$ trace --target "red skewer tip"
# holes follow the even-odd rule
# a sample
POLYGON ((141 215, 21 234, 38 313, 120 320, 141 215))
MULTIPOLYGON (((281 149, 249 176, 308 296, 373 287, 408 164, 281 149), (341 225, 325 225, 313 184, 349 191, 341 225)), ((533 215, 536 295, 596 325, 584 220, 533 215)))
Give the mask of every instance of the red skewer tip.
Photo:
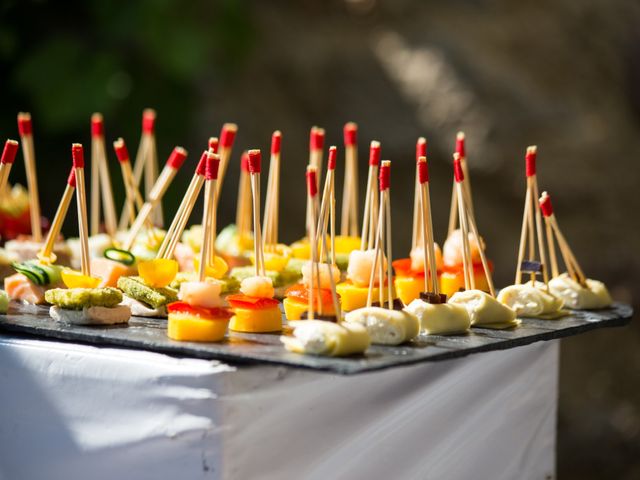
POLYGON ((1 158, 0 159, 0 163, 5 164, 12 164, 14 163, 18 148, 18 142, 14 140, 8 139, 5 143, 1 158))
POLYGON ((125 143, 123 139, 119 137, 113 144, 114 148, 117 158, 120 163, 125 163, 129 162, 129 154, 125 143))
POLYGON ((249 172, 249 163, 248 152, 246 151, 242 153, 241 160, 241 171, 247 173, 249 172))
POLYGON ((248 169, 251 174, 259 174, 261 171, 261 153, 259 149, 253 149, 248 151, 248 169))
POLYGON ((542 193, 542 194, 539 200, 539 204, 543 215, 546 217, 550 217, 554 213, 550 195, 546 191, 542 193))
POLYGON ((323 150, 324 144, 325 134, 325 130, 321 128, 317 127, 312 127, 310 137, 310 150, 323 150))
POLYGON ((337 147, 332 145, 329 149, 328 160, 328 170, 335 170, 337 161, 337 147))
POLYGON ((207 152, 206 155, 205 180, 217 180, 219 167, 220 159, 218 155, 213 153, 207 152))
POLYGON ((74 168, 84 168, 84 155, 83 146, 77 142, 72 145, 72 156, 73 164, 74 168))
POLYGON ((461 160, 460 159, 461 157, 459 153, 455 153, 453 157, 454 159, 454 178, 457 183, 460 183, 464 181, 464 175, 461 164, 461 160))
POLYGON ((418 160, 417 164, 418 176, 418 180, 420 184, 428 183, 429 179, 428 168, 427 162, 425 156, 421 156, 418 160))
POLYGON ((537 146, 529 146, 526 151, 525 160, 525 164, 526 176, 529 177, 536 175, 536 170, 537 146))
POLYGON ((380 191, 388 190, 390 186, 390 176, 391 162, 387 160, 381 162, 379 174, 379 187, 380 191))
POLYGON ((419 137, 416 144, 416 161, 421 157, 426 157, 427 153, 427 141, 425 137, 419 137))
POLYGON ((273 132, 272 136, 271 149, 271 154, 273 155, 280 154, 281 152, 281 140, 282 136, 280 131, 278 130, 274 132, 273 132))
POLYGON ((345 124, 343 131, 344 138, 344 142, 345 146, 353 146, 357 145, 357 134, 358 128, 356 123, 353 122, 349 122, 345 124))
POLYGON ((308 166, 306 171, 307 189, 309 196, 314 197, 317 195, 317 173, 316 168, 312 166, 308 166))
POLYGON ((209 152, 205 150, 202 154, 196 168, 196 174, 200 176, 206 176, 206 164, 209 152))
POLYGON ((230 123, 225 123, 222 128, 220 139, 220 146, 224 148, 230 148, 233 146, 238 127, 236 124, 230 123))
POLYGON ((72 187, 74 188, 76 187, 76 183, 75 168, 71 168, 71 170, 67 180, 67 184, 72 187))
POLYGON ((208 147, 212 152, 217 154, 218 152, 219 142, 218 137, 210 137, 208 141, 208 147))
POLYGON ((104 125, 103 118, 102 114, 98 113, 94 113, 91 117, 91 135, 94 137, 104 137, 104 125))
POLYGON ((30 113, 20 112, 17 117, 18 126, 19 134, 21 137, 32 134, 32 122, 30 113))
POLYGON ((179 146, 176 146, 170 155, 166 163, 166 166, 170 167, 176 170, 180 169, 186 159, 188 153, 185 149, 179 146))
POLYGON ((464 132, 461 131, 457 133, 456 137, 456 141, 455 152, 459 154, 461 158, 466 158, 465 141, 465 136, 464 132))
POLYGON ((142 124, 142 129, 143 133, 148 134, 153 134, 155 129, 156 113, 155 109, 148 108, 143 111, 142 124))
POLYGON ((381 147, 380 142, 373 140, 375 141, 371 141, 370 147, 369 166, 378 166, 380 162, 381 152, 381 147))

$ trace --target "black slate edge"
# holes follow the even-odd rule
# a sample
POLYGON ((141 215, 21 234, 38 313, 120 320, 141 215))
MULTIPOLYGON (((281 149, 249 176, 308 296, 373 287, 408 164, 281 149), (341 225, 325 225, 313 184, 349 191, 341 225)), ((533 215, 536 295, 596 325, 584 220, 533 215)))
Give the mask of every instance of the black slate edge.
POLYGON ((488 351, 508 349, 541 341, 546 341, 574 335, 598 328, 621 326, 627 324, 633 316, 633 309, 628 305, 616 303, 610 309, 586 312, 572 312, 570 317, 552 321, 524 318, 520 328, 512 330, 496 330, 473 328, 470 334, 458 336, 421 336, 415 342, 419 348, 410 344, 395 347, 371 346, 366 357, 329 358, 298 355, 286 352, 279 343, 277 335, 232 334, 232 339, 260 344, 265 349, 273 347, 274 351, 255 351, 247 353, 240 350, 230 350, 227 345, 223 348, 212 348, 212 345, 174 342, 167 343, 164 333, 167 321, 133 318, 129 327, 80 327, 64 326, 49 320, 46 308, 35 309, 30 306, 25 315, 13 315, 24 308, 15 306, 8 316, 0 315, 0 329, 11 332, 74 342, 82 342, 97 345, 149 350, 176 356, 183 356, 210 360, 215 359, 243 365, 253 365, 265 363, 318 370, 348 375, 429 361, 439 361, 463 357, 470 354, 488 351), (134 330, 150 333, 150 337, 161 335, 162 342, 130 337, 134 330), (25 317, 43 324, 34 325, 21 321, 25 317))

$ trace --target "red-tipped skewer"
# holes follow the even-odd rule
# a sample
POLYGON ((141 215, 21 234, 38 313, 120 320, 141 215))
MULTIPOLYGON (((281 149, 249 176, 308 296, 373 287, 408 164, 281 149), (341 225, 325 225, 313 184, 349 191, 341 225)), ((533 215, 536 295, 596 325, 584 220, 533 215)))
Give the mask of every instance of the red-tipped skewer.
POLYGON ((0 197, 2 194, 7 184, 9 174, 15 159, 19 145, 17 141, 8 139, 5 143, 1 158, 0 159, 0 197))
POLYGON ((31 229, 33 239, 37 242, 42 242, 42 236, 41 222, 40 218, 41 214, 39 199, 38 185, 33 134, 33 129, 31 115, 27 113, 20 112, 17 117, 19 134, 21 140, 23 156, 25 161, 25 166, 27 178, 27 183, 29 196, 31 229))

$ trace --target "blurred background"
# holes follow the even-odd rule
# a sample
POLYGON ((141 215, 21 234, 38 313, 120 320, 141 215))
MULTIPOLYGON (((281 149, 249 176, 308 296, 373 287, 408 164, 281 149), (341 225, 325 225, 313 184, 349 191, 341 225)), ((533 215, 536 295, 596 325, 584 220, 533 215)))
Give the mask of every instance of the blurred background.
MULTIPOLYGON (((166 221, 171 219, 208 137, 218 134, 223 122, 236 122, 239 129, 232 161, 223 191, 218 224, 224 225, 234 220, 240 152, 250 147, 268 151, 272 130, 283 130, 283 163, 280 238, 288 243, 304 235, 304 178, 310 126, 319 125, 327 129, 327 145, 338 144, 343 162, 342 127, 349 120, 359 124, 360 178, 364 184, 369 140, 382 142, 383 158, 393 160, 392 199, 395 256, 406 255, 410 246, 415 141, 421 134, 428 139, 436 237, 442 242, 446 231, 452 175, 450 160, 456 132, 464 129, 478 225, 494 261, 497 285, 512 283, 524 196, 524 153, 527 145, 538 144, 538 175, 541 189, 550 191, 564 232, 589 276, 605 281, 616 299, 637 305, 640 292, 640 229, 638 223, 640 167, 640 4, 626 0, 547 0, 511 2, 500 0, 452 0, 434 3, 415 0, 250 1, 69 1, 1 1, 0 48, 0 131, 3 137, 17 138, 16 113, 23 110, 32 113, 43 216, 53 217, 70 165, 70 143, 90 143, 90 116, 95 111, 104 113, 108 143, 124 136, 133 155, 137 147, 143 108, 156 108, 159 161, 164 162, 174 145, 183 145, 190 153, 184 173, 175 180, 164 201, 166 221)), ((558 446, 558 477, 565 479, 640 479, 640 328, 635 320, 628 327, 594 332, 562 341, 558 446)), ((120 203, 124 196, 116 158, 109 148, 113 186, 120 203)), ((24 184, 24 169, 20 154, 9 181, 24 184)), ((63 231, 69 236, 77 232, 76 216, 71 213, 63 231)))

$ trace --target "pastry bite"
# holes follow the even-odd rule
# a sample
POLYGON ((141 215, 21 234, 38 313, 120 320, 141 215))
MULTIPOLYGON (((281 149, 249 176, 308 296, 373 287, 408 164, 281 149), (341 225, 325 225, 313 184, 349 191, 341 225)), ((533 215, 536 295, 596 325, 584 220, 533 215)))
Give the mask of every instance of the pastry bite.
POLYGON ((612 300, 607 288, 603 282, 591 279, 585 279, 585 285, 581 285, 578 281, 574 279, 566 272, 548 281, 550 292, 563 301, 566 307, 579 310, 588 309, 600 309, 608 307, 612 304, 612 300))
POLYGON ((420 331, 420 322, 417 317, 409 312, 402 310, 391 310, 386 308, 376 307, 365 307, 346 314, 344 322, 350 324, 359 324, 367 328, 372 344, 392 345, 396 345, 410 341, 418 335, 420 331))
POLYGON ((537 282, 534 284, 528 282, 524 284, 513 285, 503 288, 497 296, 497 300, 515 311, 517 316, 545 318, 554 319, 566 314, 561 310, 564 302, 547 290, 543 283, 537 282))
POLYGON ((288 351, 295 353, 320 356, 342 357, 363 354, 369 346, 371 342, 367 329, 359 323, 336 323, 319 320, 306 320, 302 321, 290 322, 294 329, 291 336, 281 336, 280 340, 288 351))
POLYGON ((429 335, 445 335, 466 333, 469 329, 471 325, 471 320, 467 309, 463 306, 457 304, 445 303, 431 303, 420 298, 412 301, 404 310, 418 318, 420 322, 420 332, 429 335))
POLYGON ((488 293, 478 290, 466 290, 457 292, 449 299, 449 303, 463 306, 468 312, 472 326, 487 328, 495 328, 499 329, 516 327, 520 322, 516 318, 516 312, 509 307, 501 303, 488 293))
POLYGON ((106 325, 127 323, 131 315, 129 307, 120 304, 122 300, 122 294, 118 289, 107 287, 109 288, 84 288, 52 289, 45 292, 46 301, 52 305, 49 312, 53 319, 60 322, 79 325, 106 325))

